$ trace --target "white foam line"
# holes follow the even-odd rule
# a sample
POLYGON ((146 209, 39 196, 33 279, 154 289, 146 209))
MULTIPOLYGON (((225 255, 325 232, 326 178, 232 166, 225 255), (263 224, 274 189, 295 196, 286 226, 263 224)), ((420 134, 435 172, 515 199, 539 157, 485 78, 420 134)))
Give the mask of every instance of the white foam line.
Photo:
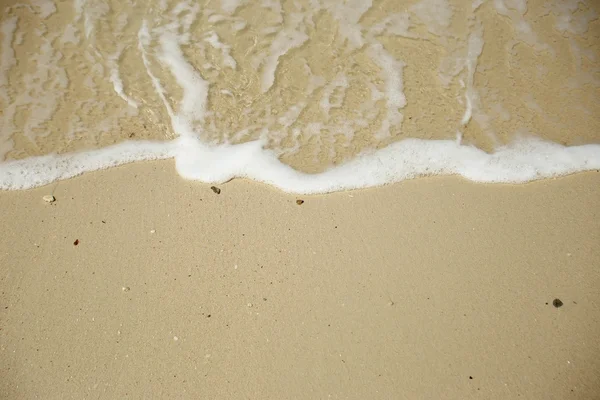
POLYGON ((237 63, 231 55, 231 47, 222 43, 219 38, 219 36, 213 31, 211 31, 206 34, 206 36, 204 40, 208 43, 215 49, 221 50, 223 62, 224 65, 234 70, 237 68, 237 63))
POLYGON ((476 89, 474 87, 474 76, 477 64, 477 61, 482 52, 484 43, 483 40, 483 29, 479 23, 474 32, 469 35, 468 42, 468 46, 466 60, 465 62, 467 67, 467 79, 465 95, 466 107, 461 123, 463 126, 469 123, 472 117, 473 111, 473 101, 477 95, 476 89))
POLYGON ((162 52, 159 57, 162 63, 168 67, 178 83, 183 90, 183 96, 180 113, 184 117, 188 118, 194 121, 202 121, 204 117, 204 112, 208 94, 209 87, 208 82, 204 80, 191 64, 187 62, 180 48, 176 35, 170 32, 164 32, 159 38, 162 52))
POLYGON ((370 46, 368 50, 371 57, 378 64, 381 69, 381 75, 385 83, 385 87, 387 111, 386 117, 382 122, 382 126, 375 135, 376 138, 381 139, 386 138, 390 136, 390 128, 402 124, 403 116, 399 110, 406 106, 406 99, 403 90, 403 80, 402 78, 404 63, 395 59, 390 53, 389 54, 379 42, 370 46))
POLYGON ((465 112, 462 119, 461 120, 461 125, 466 125, 471 120, 472 116, 472 101, 471 103, 472 92, 471 94, 472 89, 468 88, 465 93, 465 101, 466 105, 465 112))
POLYGON ((142 58, 143 63, 156 91, 163 103, 167 111, 168 115, 172 118, 174 117, 174 113, 172 108, 168 102, 165 95, 165 91, 161 84, 159 79, 151 72, 150 64, 145 47, 150 45, 151 39, 150 33, 147 26, 147 22, 144 20, 140 29, 138 33, 138 47, 140 51, 142 58))
POLYGON ((125 101, 132 107, 138 109, 138 103, 134 100, 125 94, 124 90, 124 86, 122 81, 120 77, 119 70, 118 61, 120 60, 122 52, 122 46, 116 53, 109 57, 108 61, 110 69, 110 80, 117 95, 125 101))
POLYGON ((406 139, 374 152, 360 156, 348 162, 318 174, 302 173, 279 161, 275 153, 263 148, 264 142, 256 141, 235 145, 209 146, 190 136, 183 136, 171 142, 125 142, 114 146, 92 151, 62 155, 50 155, 0 163, 0 189, 9 190, 29 189, 76 176, 86 172, 104 169, 137 161, 175 158, 177 171, 183 178, 210 183, 223 183, 235 178, 246 178, 268 184, 290 193, 305 194, 316 194, 379 186, 422 176, 437 175, 458 175, 475 182, 498 183, 522 183, 584 171, 600 169, 600 145, 565 146, 536 139, 525 139, 511 145, 502 147, 492 155, 474 147, 460 145, 454 140, 434 140, 406 139))
POLYGON ((349 162, 316 175, 306 174, 295 170, 279 161, 274 153, 264 150, 261 142, 250 142, 238 145, 221 146, 213 148, 206 146, 199 141, 188 137, 181 139, 180 151, 176 158, 176 169, 183 178, 210 183, 221 183, 236 178, 246 178, 272 185, 286 192, 302 194, 324 193, 377 186, 428 175, 459 175, 476 182, 501 183, 522 183, 534 180, 565 175, 581 171, 600 169, 600 145, 590 145, 566 147, 554 143, 533 139, 522 140, 517 144, 503 147, 491 155, 474 147, 462 146, 451 140, 434 140, 406 139, 370 154, 358 157, 349 162))
POLYGON ((175 155, 174 148, 175 143, 151 142, 138 141, 134 143, 130 141, 97 150, 59 155, 48 155, 0 163, 0 189, 7 190, 21 190, 46 185, 56 181, 71 178, 89 172, 104 169, 138 161, 164 159, 171 158, 175 155))
POLYGON ((90 5, 88 0, 74 0, 74 7, 76 12, 75 21, 79 21, 82 15, 84 20, 84 29, 86 38, 90 39, 96 28, 97 22, 108 13, 111 11, 109 5, 103 2, 96 1, 91 4, 90 5))
POLYGON ((305 28, 302 15, 294 13, 290 15, 290 28, 287 27, 280 31, 271 43, 270 50, 270 54, 266 57, 261 80, 261 89, 264 94, 274 85, 275 75, 281 57, 293 49, 301 47, 309 38, 305 32, 305 28))

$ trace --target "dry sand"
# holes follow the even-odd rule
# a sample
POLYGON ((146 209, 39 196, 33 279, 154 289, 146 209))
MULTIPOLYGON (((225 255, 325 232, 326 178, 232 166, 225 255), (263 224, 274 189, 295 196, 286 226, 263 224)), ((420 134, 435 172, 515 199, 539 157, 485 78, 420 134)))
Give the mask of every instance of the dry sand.
POLYGON ((376 189, 308 198, 299 206, 294 197, 265 186, 239 180, 223 185, 217 195, 206 185, 180 180, 170 161, 132 165, 95 173, 32 191, 0 193, 2 235, 0 239, 0 397, 4 399, 81 399, 156 398, 223 399, 588 399, 600 397, 600 173, 594 172, 519 186, 478 185, 453 177, 420 179, 376 189), (56 203, 48 205, 41 198, 55 188, 56 203), (551 304, 556 297, 564 304, 558 309, 551 304))

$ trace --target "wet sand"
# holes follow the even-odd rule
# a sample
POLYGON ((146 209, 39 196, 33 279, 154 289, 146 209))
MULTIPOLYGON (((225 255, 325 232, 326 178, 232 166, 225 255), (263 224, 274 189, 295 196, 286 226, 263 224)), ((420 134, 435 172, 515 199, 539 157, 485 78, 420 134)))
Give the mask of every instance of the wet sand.
POLYGON ((438 0, 323 3, 305 0, 286 2, 211 1, 193 6, 172 0, 161 2, 147 0, 130 3, 117 0, 96 0, 82 7, 62 1, 55 6, 36 1, 29 7, 16 0, 6 1, 0 25, 0 160, 94 149, 129 140, 169 140, 186 133, 172 125, 176 113, 207 143, 241 143, 261 138, 288 165, 308 173, 321 172, 363 153, 407 138, 460 140, 489 152, 522 137, 534 136, 568 145, 600 143, 599 61, 600 57, 600 12, 596 4, 572 1, 492 1, 438 0))
POLYGON ((376 189, 300 198, 254 183, 237 180, 221 186, 217 195, 206 185, 179 179, 170 160, 132 165, 94 173, 36 190, 0 193, 2 235, 0 239, 0 397, 8 399, 126 398, 387 399, 514 399, 592 399, 600 395, 600 291, 600 173, 594 172, 517 186, 475 184, 451 177, 419 179, 376 189), (53 191, 56 202, 47 205, 41 198, 53 191))

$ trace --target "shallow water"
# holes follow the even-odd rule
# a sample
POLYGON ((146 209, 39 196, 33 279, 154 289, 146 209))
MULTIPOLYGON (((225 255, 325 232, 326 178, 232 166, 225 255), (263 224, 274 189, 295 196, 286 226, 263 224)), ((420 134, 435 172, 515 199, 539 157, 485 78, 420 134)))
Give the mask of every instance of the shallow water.
MULTIPOLYGON (((7 161, 56 153, 63 154, 102 148, 125 141, 133 142, 125 153, 114 153, 110 162, 79 161, 80 172, 144 158, 178 157, 171 147, 177 138, 199 140, 203 150, 180 158, 178 165, 188 166, 187 177, 220 180, 243 174, 262 180, 258 165, 316 173, 350 161, 356 162, 358 156, 410 138, 452 141, 463 147, 474 146, 490 154, 531 136, 569 146, 600 142, 600 23, 597 4, 591 1, 459 0, 384 1, 354 0, 252 1, 248 0, 168 1, 77 0, 73 1, 34 0, 20 2, 12 1, 3 7, 0 22, 0 157, 7 161), (249 167, 235 169, 232 163, 240 155, 225 145, 257 141, 284 165, 277 166, 253 147, 253 173, 244 173, 249 167), (145 140, 169 142, 161 151, 130 150, 145 140), (194 157, 204 159, 199 167, 194 157)), ((432 162, 430 157, 407 164, 406 177, 434 172, 453 172, 452 167, 417 165, 432 162)), ((559 173, 594 167, 600 155, 593 145, 580 154, 586 160, 559 173)), ((24 180, 32 169, 43 170, 43 161, 18 164, 24 180)), ((77 172, 77 166, 63 164, 61 172, 37 183, 47 182, 77 172)), ((6 183, 15 176, 14 170, 10 179, 3 176, 2 188, 29 186, 6 183)), ((421 153, 428 143, 414 142, 411 152, 421 153)), ((538 157, 541 153, 521 148, 521 152, 538 157)), ((536 172, 541 177, 553 174, 536 172)))

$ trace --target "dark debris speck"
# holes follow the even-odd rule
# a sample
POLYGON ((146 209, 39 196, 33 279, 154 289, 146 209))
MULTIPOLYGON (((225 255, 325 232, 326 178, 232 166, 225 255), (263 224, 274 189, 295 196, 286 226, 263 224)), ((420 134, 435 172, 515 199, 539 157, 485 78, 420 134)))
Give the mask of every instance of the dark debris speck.
POLYGON ((563 306, 563 302, 559 299, 557 298, 553 300, 552 305, 556 308, 561 308, 559 307, 563 306))

